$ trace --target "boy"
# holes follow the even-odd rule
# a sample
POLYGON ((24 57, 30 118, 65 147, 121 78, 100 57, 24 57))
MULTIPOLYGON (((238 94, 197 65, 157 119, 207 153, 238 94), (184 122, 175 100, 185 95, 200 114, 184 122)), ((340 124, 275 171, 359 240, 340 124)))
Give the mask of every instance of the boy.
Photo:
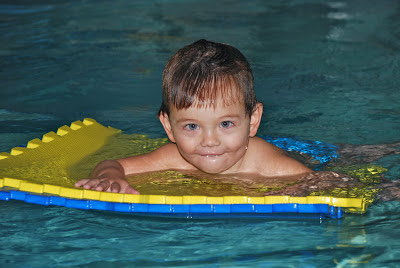
POLYGON ((257 101, 253 87, 253 75, 249 64, 241 52, 232 46, 204 40, 200 40, 179 50, 168 62, 163 73, 163 100, 158 116, 171 142, 147 154, 115 160, 106 160, 97 165, 90 178, 78 181, 74 186, 100 191, 140 194, 126 182, 125 177, 133 174, 169 170, 174 170, 186 172, 200 171, 210 174, 252 174, 256 177, 302 177, 312 171, 299 162, 287 156, 283 151, 260 138, 255 137, 262 117, 263 105, 257 101))

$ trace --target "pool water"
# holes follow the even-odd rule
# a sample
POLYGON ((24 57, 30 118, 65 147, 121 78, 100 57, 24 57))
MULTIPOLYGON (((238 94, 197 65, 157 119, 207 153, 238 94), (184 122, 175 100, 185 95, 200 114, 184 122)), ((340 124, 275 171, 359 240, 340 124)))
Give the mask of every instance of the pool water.
MULTIPOLYGON (((369 144, 385 145, 399 142, 400 132, 400 9, 397 1, 111 1, 43 1, 0 2, 0 151, 7 151, 62 125, 88 117, 131 133, 146 134, 153 138, 166 138, 156 116, 161 100, 161 74, 166 61, 180 47, 202 38, 232 44, 243 52, 253 66, 256 93, 265 108, 259 133, 264 135, 297 136, 303 139, 358 146, 369 144)), ((166 219, 57 207, 47 207, 14 201, 0 202, 0 263, 5 266, 30 267, 64 266, 103 267, 158 267, 163 266, 204 267, 396 267, 400 259, 400 207, 398 201, 378 202, 372 205, 364 215, 347 214, 343 220, 260 220, 236 219, 214 220, 166 219)), ((400 154, 390 154, 376 158, 373 163, 389 169, 384 175, 393 181, 400 178, 400 154)))

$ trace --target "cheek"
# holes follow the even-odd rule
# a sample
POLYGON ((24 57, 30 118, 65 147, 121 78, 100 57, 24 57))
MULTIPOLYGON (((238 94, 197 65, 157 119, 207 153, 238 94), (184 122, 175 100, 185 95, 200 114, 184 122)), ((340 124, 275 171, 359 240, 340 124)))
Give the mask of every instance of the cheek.
POLYGON ((242 148, 244 152, 248 143, 247 140, 245 140, 241 139, 243 140, 238 140, 227 143, 227 148, 228 148, 232 151, 242 151, 242 148))
POLYGON ((225 140, 225 145, 227 148, 231 148, 233 150, 241 150, 239 149, 244 148, 248 145, 249 137, 249 133, 245 131, 241 131, 243 132, 236 133, 235 135, 229 135, 225 140))
POLYGON ((181 153, 191 153, 196 147, 196 143, 194 138, 187 137, 183 136, 178 136, 176 139, 176 144, 181 153))

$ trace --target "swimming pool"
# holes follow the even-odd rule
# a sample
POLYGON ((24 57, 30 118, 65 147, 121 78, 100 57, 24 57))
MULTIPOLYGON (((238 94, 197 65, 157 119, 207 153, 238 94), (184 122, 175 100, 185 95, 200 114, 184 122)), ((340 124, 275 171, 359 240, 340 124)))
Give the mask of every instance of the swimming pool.
MULTIPOLYGON (((270 3, 263 1, 157 1, 122 1, 58 1, 22 2, 18 5, 0 4, 0 84, 0 151, 5 151, 78 119, 90 116, 105 125, 111 125, 130 133, 148 134, 152 137, 166 137, 156 117, 160 102, 161 75, 165 62, 179 48, 200 38, 229 43, 239 48, 254 67, 256 93, 266 108, 259 134, 292 136, 338 144, 384 144, 398 142, 400 130, 400 73, 399 4, 395 1, 277 1, 270 3)), ((119 267, 124 266, 260 267, 270 266, 319 267, 395 266, 399 260, 400 236, 400 210, 398 202, 383 202, 371 206, 365 215, 348 215, 342 220, 190 220, 162 219, 56 207, 46 207, 12 201, 0 203, 0 262, 5 265, 42 267, 51 266, 119 267)), ((374 162, 389 169, 385 176, 391 179, 399 179, 400 155, 390 155, 374 162)))

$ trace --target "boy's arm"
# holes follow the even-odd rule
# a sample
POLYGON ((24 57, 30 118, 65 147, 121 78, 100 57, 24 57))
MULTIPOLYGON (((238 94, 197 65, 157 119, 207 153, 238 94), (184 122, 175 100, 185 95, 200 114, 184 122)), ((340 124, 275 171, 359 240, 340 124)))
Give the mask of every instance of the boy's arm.
POLYGON ((140 194, 133 187, 129 185, 125 178, 125 174, 123 166, 116 160, 106 160, 101 162, 96 166, 91 175, 90 178, 80 180, 74 184, 77 187, 83 187, 84 189, 91 190, 110 192, 118 193, 135 194, 140 194))
POLYGON ((89 178, 78 181, 74 186, 99 191, 114 192, 134 194, 139 194, 139 192, 129 185, 129 184, 124 177, 134 174, 167 170, 180 169, 190 169, 193 167, 182 158, 175 144, 170 143, 162 146, 159 148, 149 153, 143 155, 133 156, 121 159, 113 160, 105 160, 97 165, 89 178))
POLYGON ((118 159, 118 161, 123 167, 125 172, 125 176, 128 176, 134 174, 152 172, 168 170, 181 169, 187 169, 189 165, 182 157, 179 152, 176 145, 172 143, 169 143, 164 145, 149 153, 141 155, 128 157, 122 159, 118 159))

